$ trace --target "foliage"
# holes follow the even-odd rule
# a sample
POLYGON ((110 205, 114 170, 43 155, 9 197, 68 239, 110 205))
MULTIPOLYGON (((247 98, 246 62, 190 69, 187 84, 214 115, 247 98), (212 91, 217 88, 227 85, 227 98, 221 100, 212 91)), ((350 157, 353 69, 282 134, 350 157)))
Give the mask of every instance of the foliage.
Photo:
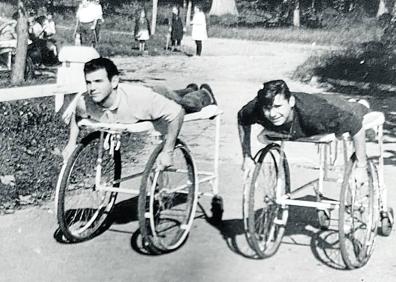
POLYGON ((54 113, 54 103, 52 98, 40 98, 27 101, 26 100, 10 102, 4 102, 0 104, 0 126, 3 130, 0 134, 2 142, 0 148, 0 162, 2 165, 0 172, 0 176, 9 175, 15 176, 15 186, 0 184, 0 204, 12 200, 18 200, 20 196, 31 194, 37 194, 39 199, 47 198, 52 192, 58 171, 62 160, 59 154, 61 149, 64 145, 67 137, 66 128, 54 113))
POLYGON ((395 49, 396 51, 396 21, 389 21, 386 25, 385 23, 384 33, 381 39, 381 41, 385 46, 387 48, 394 51, 395 49))
MULTIPOLYGON (((22 204, 20 199, 27 195, 32 195, 32 203, 39 203, 43 200, 48 199, 53 195, 57 179, 62 163, 61 152, 66 144, 68 136, 68 127, 54 111, 54 99, 50 97, 0 103, 0 126, 2 130, 0 134, 0 178, 10 176, 16 180, 11 184, 0 183, 0 210, 17 207, 22 204)), ((125 134, 122 138, 122 157, 126 164, 134 163, 138 154, 144 146, 146 135, 129 135, 125 134)), ((80 136, 85 136, 88 132, 83 130, 80 136)))
POLYGON ((372 41, 360 44, 356 44, 344 50, 330 52, 324 55, 312 57, 295 71, 294 78, 309 82, 312 76, 317 76, 323 79, 331 78, 332 79, 339 79, 351 81, 369 83, 392 84, 396 81, 396 54, 387 49, 381 42, 375 41, 372 41))

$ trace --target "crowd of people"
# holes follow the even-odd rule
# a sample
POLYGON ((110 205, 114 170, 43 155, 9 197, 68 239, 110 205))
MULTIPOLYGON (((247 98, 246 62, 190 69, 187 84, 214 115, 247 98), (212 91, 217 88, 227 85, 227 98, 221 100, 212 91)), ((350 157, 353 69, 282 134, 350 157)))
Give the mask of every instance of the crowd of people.
MULTIPOLYGON (((180 52, 183 38, 187 30, 185 25, 183 22, 183 18, 180 7, 175 5, 171 9, 171 14, 168 20, 169 25, 166 44, 165 48, 174 52, 180 52)), ((202 52, 202 42, 208 38, 207 33, 206 17, 201 6, 197 4, 194 7, 194 13, 191 22, 192 34, 192 38, 195 42, 196 46, 195 56, 200 56, 202 52)), ((147 16, 147 11, 143 8, 138 11, 135 19, 134 38, 139 43, 139 51, 146 53, 146 43, 150 38, 151 35, 150 22, 147 16)))
MULTIPOLYGON (((51 11, 47 13, 31 13, 28 20, 29 42, 29 51, 32 55, 35 64, 53 64, 57 63, 58 50, 54 37, 56 33, 56 25, 51 11)), ((79 45, 96 47, 100 38, 100 28, 104 21, 102 5, 99 0, 81 0, 76 12, 76 23, 74 29, 73 36, 75 45, 79 45)), ((169 25, 167 37, 166 49, 176 52, 181 52, 182 41, 187 29, 184 20, 185 18, 182 12, 182 8, 176 5, 171 8, 169 20, 168 21, 169 25)), ((152 34, 150 26, 150 22, 147 16, 147 12, 143 6, 135 15, 134 36, 134 40, 137 42, 139 51, 143 53, 147 53, 147 44, 152 34)), ((200 56, 202 52, 202 42, 207 39, 206 16, 198 4, 194 6, 193 17, 191 21, 192 38, 196 44, 196 50, 195 55, 200 56)), ((18 13, 15 13, 10 21, 0 25, 0 45, 16 47, 17 35, 16 29, 18 13)))
MULTIPOLYGON (((38 66, 43 64, 46 65, 53 65, 58 63, 58 52, 55 38, 54 37, 56 33, 56 25, 51 13, 44 12, 40 11, 40 13, 30 12, 28 18, 28 24, 27 28, 28 32, 28 57, 31 59, 32 63, 38 66)), ((17 26, 18 12, 15 12, 10 20, 4 22, 0 27, 0 48, 3 50, 8 50, 15 49, 17 45, 17 26)))

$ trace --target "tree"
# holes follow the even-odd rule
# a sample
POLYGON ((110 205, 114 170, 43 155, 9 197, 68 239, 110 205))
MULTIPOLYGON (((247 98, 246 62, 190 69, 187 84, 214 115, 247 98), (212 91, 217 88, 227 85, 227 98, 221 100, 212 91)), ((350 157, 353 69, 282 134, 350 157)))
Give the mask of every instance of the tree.
POLYGON ((24 76, 26 64, 27 51, 28 39, 28 27, 27 12, 23 3, 22 0, 18 0, 18 12, 17 35, 17 43, 15 59, 12 69, 11 78, 11 84, 20 84, 24 80, 24 76))
POLYGON ((295 4, 295 8, 293 12, 293 25, 296 27, 300 27, 300 14, 301 16, 300 9, 300 2, 301 1, 297 0, 295 4))
POLYGON ((157 12, 158 10, 158 0, 153 0, 152 15, 151 32, 151 34, 154 34, 156 29, 157 12))
POLYGON ((213 0, 209 14, 219 16, 227 14, 236 15, 238 15, 238 10, 237 12, 236 4, 235 0, 213 0))
POLYGON ((190 27, 191 17, 192 4, 192 0, 189 0, 187 6, 186 21, 186 28, 190 27))

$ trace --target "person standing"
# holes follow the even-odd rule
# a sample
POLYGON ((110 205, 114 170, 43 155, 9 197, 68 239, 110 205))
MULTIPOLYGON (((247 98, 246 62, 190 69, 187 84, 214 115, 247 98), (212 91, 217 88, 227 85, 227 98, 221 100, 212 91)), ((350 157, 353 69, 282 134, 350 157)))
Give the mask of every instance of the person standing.
POLYGON ((80 36, 80 44, 82 45, 95 47, 98 41, 97 26, 98 22, 103 20, 103 16, 101 7, 97 8, 101 5, 98 3, 86 0, 82 0, 82 1, 78 8, 76 15, 76 25, 74 33, 74 38, 80 36))
POLYGON ((201 56, 202 48, 202 41, 207 39, 207 30, 205 14, 203 13, 202 8, 200 5, 195 5, 194 10, 194 15, 191 23, 192 27, 192 39, 195 41, 196 45, 196 54, 197 56, 201 56))
POLYGON ((172 51, 180 51, 180 47, 184 32, 183 24, 180 15, 180 9, 176 6, 175 5, 172 9, 172 16, 170 20, 170 25, 169 30, 170 34, 171 44, 172 51))
POLYGON ((150 38, 151 33, 150 29, 150 25, 146 12, 144 8, 142 8, 139 12, 137 17, 136 18, 134 31, 135 41, 136 39, 139 43, 139 51, 144 52, 145 50, 145 45, 146 41, 150 38))
POLYGON ((95 13, 97 17, 96 18, 95 29, 96 38, 97 42, 99 42, 100 34, 100 28, 104 21, 103 16, 103 10, 99 0, 94 0, 93 4, 96 11, 95 13))

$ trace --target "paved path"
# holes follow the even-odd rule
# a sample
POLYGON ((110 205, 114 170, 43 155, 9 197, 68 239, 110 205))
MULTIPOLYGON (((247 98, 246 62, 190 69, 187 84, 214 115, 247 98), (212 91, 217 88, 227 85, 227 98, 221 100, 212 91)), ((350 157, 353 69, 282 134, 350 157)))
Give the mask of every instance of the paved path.
MULTIPOLYGON (((122 71, 122 79, 127 80, 162 83, 179 88, 193 81, 210 83, 224 112, 222 125, 221 148, 220 190, 225 202, 224 224, 220 226, 212 226, 202 218, 202 210, 199 211, 186 244, 175 252, 160 256, 149 256, 141 254, 135 248, 136 233, 138 226, 136 219, 136 199, 121 199, 116 208, 115 222, 109 230, 90 241, 79 244, 60 244, 53 238, 57 226, 52 202, 40 208, 31 208, 9 215, 0 217, 1 256, 0 261, 0 281, 263 281, 394 281, 396 274, 396 232, 387 238, 377 237, 374 255, 364 268, 352 271, 343 271, 339 251, 328 246, 338 238, 334 230, 319 232, 314 210, 308 209, 292 209, 285 238, 277 254, 271 258, 264 260, 251 259, 252 253, 247 246, 243 233, 241 217, 242 184, 240 170, 240 150, 237 138, 236 113, 240 106, 254 96, 259 84, 269 79, 285 78, 293 90, 316 91, 311 88, 289 79, 291 72, 310 55, 319 51, 311 46, 228 40, 212 39, 204 43, 203 57, 163 57, 115 58, 122 71)), ((315 162, 315 146, 291 144, 286 148, 292 167, 292 187, 296 187, 313 178, 316 172, 308 168, 315 162)), ((212 153, 208 149, 212 129, 203 123, 184 127, 182 135, 191 146, 194 155, 203 160, 198 166, 207 169, 207 161, 212 160, 212 153)), ((395 145, 392 136, 388 134, 386 162, 386 183, 389 188, 390 204, 396 207, 396 196, 392 184, 396 182, 395 159, 395 145)), ((210 213, 210 199, 201 199, 203 211, 210 213)))

